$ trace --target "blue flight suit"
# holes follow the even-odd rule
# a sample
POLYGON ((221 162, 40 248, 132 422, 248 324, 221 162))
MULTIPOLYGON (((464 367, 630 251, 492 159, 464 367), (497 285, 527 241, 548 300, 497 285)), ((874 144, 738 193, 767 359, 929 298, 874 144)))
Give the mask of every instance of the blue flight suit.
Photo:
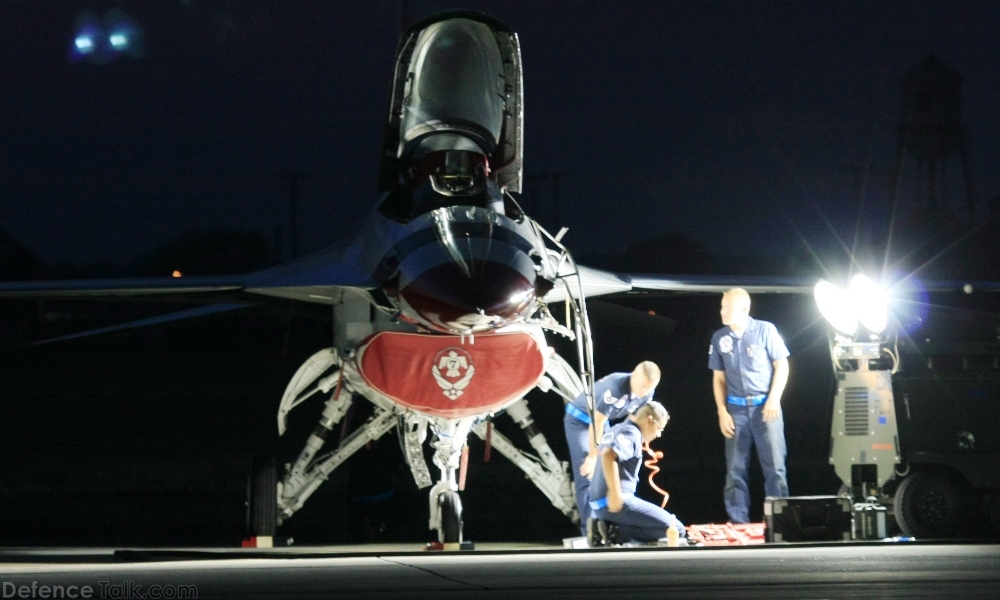
POLYGON ((774 371, 772 362, 789 357, 789 351, 772 323, 750 318, 746 330, 738 337, 728 325, 715 332, 710 345, 708 367, 714 371, 724 371, 726 376, 727 410, 733 419, 735 427, 734 437, 725 439, 727 471, 724 493, 725 507, 732 523, 749 523, 750 496, 747 480, 751 447, 755 445, 765 478, 765 492, 767 496, 784 497, 789 496, 785 467, 786 449, 781 410, 777 419, 769 423, 763 421, 763 405, 769 393, 774 371))
MULTIPOLYGON (((588 430, 590 420, 585 393, 581 393, 566 406, 566 414, 564 418, 564 429, 570 454, 571 472, 574 482, 582 535, 586 535, 586 522, 591 515, 588 493, 591 482, 589 478, 580 475, 579 470, 589 452, 590 446, 588 430)), ((646 396, 638 397, 631 393, 630 373, 613 373, 595 382, 595 389, 594 393, 595 409, 608 417, 605 430, 609 428, 611 423, 625 418, 650 401, 653 396, 652 392, 646 396)), ((600 436, 605 432, 596 432, 600 436)))
POLYGON ((590 487, 591 498, 590 505, 596 518, 618 524, 621 542, 646 542, 655 541, 665 536, 667 528, 675 527, 682 538, 685 534, 684 526, 675 516, 660 507, 635 496, 643 455, 643 438, 638 426, 630 420, 626 420, 603 435, 600 450, 612 449, 618 457, 617 462, 624 503, 622 510, 616 513, 607 509, 608 484, 604 474, 603 461, 599 458, 590 487))

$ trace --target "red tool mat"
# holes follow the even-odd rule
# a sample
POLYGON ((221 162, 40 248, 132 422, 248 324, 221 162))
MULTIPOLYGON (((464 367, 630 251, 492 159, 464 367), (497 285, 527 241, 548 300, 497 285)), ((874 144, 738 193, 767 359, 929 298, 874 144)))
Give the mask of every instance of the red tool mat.
POLYGON ((728 523, 724 524, 715 524, 693 525, 687 527, 688 539, 709 546, 733 546, 761 544, 765 543, 765 523, 755 523, 739 524, 728 523))

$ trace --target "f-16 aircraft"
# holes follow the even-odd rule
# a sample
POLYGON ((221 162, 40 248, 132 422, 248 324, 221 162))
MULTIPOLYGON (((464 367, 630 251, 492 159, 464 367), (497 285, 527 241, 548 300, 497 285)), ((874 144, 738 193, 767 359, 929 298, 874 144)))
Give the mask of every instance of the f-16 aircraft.
POLYGON ((565 230, 553 235, 524 213, 514 198, 522 186, 524 117, 521 59, 517 34, 498 20, 474 12, 452 11, 421 20, 404 33, 399 44, 384 133, 377 203, 353 242, 262 271, 231 276, 0 283, 0 297, 112 298, 116 297, 183 298, 203 305, 153 322, 229 310, 277 298, 331 306, 334 332, 331 346, 319 350, 296 371, 280 402, 277 417, 278 434, 284 434, 289 413, 312 396, 326 398, 322 416, 294 463, 279 474, 271 461, 254 462, 248 501, 252 535, 270 536, 302 507, 332 471, 369 441, 396 429, 417 486, 429 488, 430 526, 444 545, 462 543, 462 458, 469 434, 490 440, 493 448, 517 465, 557 509, 576 522, 574 492, 568 466, 553 454, 543 434, 534 425, 524 394, 537 387, 569 400, 584 392, 593 408, 594 368, 585 298, 634 290, 715 292, 739 285, 753 292, 812 293, 812 282, 778 278, 646 277, 621 275, 579 266, 561 241, 565 230), (355 401, 371 402, 374 414, 330 452, 321 455, 327 437, 355 401), (490 418, 504 410, 525 432, 535 454, 523 451, 491 427, 490 418), (551 349, 545 335, 561 335, 576 340, 575 366, 551 349), (423 444, 429 440, 438 474, 436 483, 424 459, 423 444), (565 307, 566 322, 560 323, 549 310, 553 302, 565 307))
POLYGON ((289 412, 313 395, 326 398, 321 419, 293 465, 279 477, 272 461, 254 462, 248 501, 251 533, 257 536, 275 535, 276 527, 299 511, 331 472, 368 442, 396 429, 417 486, 429 488, 430 524, 443 544, 462 542, 461 499, 462 453, 470 434, 489 439, 493 448, 516 464, 561 512, 577 520, 571 476, 535 426, 524 395, 537 386, 569 399, 592 390, 594 373, 585 297, 629 290, 636 284, 620 276, 578 266, 558 235, 552 235, 523 212, 512 195, 521 192, 523 161, 523 87, 518 36, 504 24, 476 12, 441 13, 413 25, 400 39, 384 134, 376 205, 353 242, 263 271, 234 276, 0 283, 0 297, 112 298, 116 297, 181 298, 205 305, 148 322, 157 322, 229 310, 277 298, 329 305, 333 311, 333 345, 319 350, 297 370, 281 399, 277 416, 278 433, 284 435, 289 412), (327 437, 353 403, 361 399, 374 405, 373 415, 329 453, 321 454, 327 437), (536 454, 524 452, 491 428, 488 418, 505 410, 524 430, 536 454), (576 368, 550 348, 544 332, 577 340, 576 368), (429 436, 439 474, 434 483, 422 450, 429 436), (569 323, 558 323, 547 307, 555 301, 566 306, 569 323))

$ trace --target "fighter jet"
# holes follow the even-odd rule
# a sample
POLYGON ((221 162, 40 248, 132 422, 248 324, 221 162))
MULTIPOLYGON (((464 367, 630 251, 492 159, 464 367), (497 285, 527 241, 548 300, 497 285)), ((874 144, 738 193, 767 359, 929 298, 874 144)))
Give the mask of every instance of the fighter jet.
POLYGON ((254 463, 248 500, 252 535, 269 537, 301 508, 332 471, 368 442, 396 429, 415 482, 429 491, 430 528, 446 546, 462 543, 462 458, 469 434, 490 439, 493 448, 516 464, 562 513, 578 520, 568 466, 557 458, 534 424, 524 396, 535 387, 554 392, 567 401, 582 393, 591 399, 594 372, 586 297, 634 290, 718 291, 742 283, 752 291, 811 291, 811 285, 791 280, 631 277, 579 266, 561 240, 565 230, 553 235, 524 213, 513 196, 521 191, 523 164, 523 106, 521 58, 517 34, 501 22, 481 14, 461 11, 438 14, 415 24, 400 38, 384 134, 376 205, 352 243, 258 272, 234 276, 0 283, 0 297, 113 298, 117 297, 180 298, 204 303, 198 308, 125 327, 235 309, 277 298, 330 306, 334 328, 331 346, 318 351, 297 370, 279 403, 277 429, 284 435, 289 412, 311 397, 326 398, 322 417, 295 461, 281 474, 270 461, 254 463), (320 454, 329 434, 355 401, 371 402, 374 414, 328 454, 320 454), (490 417, 505 411, 526 433, 535 454, 523 451, 491 427, 490 417), (569 337, 577 342, 575 366, 551 349, 545 334, 569 337), (424 459, 423 446, 429 437, 438 474, 435 482, 424 459), (548 308, 554 302, 566 307, 567 322, 558 322, 548 308))
POLYGON ((583 286, 591 292, 627 290, 628 284, 615 277, 593 272, 583 279, 566 248, 520 210, 511 194, 520 192, 522 173, 522 75, 518 37, 495 19, 472 13, 445 13, 416 24, 403 35, 398 51, 382 149, 378 204, 352 243, 264 271, 237 276, 46 282, 3 284, 0 294, 7 297, 61 297, 178 296, 204 300, 210 304, 168 318, 228 310, 276 297, 331 306, 335 331, 331 347, 319 350, 295 373, 280 403, 277 420, 279 434, 284 434, 289 411, 319 393, 328 399, 319 423, 292 467, 278 479, 266 463, 254 466, 249 502, 253 534, 271 536, 279 524, 296 513, 332 471, 362 446, 396 428, 416 482, 422 488, 433 484, 421 448, 429 434, 440 476, 430 492, 431 524, 444 544, 461 542, 460 459, 469 433, 487 437, 487 417, 504 410, 524 427, 538 455, 529 457, 497 432, 490 432, 492 446, 516 463, 565 515, 576 517, 568 472, 534 426, 523 395, 540 383, 569 399, 592 386, 583 286), (317 458, 328 434, 360 397, 374 405, 374 415, 328 455, 317 458), (547 329, 580 340, 584 366, 580 374, 549 349, 542 330, 547 329), (554 320, 545 304, 572 296, 576 325, 572 330, 554 320))

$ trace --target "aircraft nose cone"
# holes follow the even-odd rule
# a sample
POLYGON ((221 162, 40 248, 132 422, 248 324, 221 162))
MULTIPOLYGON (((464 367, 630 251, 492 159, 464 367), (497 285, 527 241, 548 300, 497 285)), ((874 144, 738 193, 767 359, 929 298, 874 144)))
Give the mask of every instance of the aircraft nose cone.
POLYGON ((398 295, 418 322, 439 331, 450 333, 464 333, 484 331, 505 325, 532 310, 536 296, 535 287, 536 272, 527 251, 530 245, 523 237, 496 217, 495 213, 482 209, 467 209, 458 213, 453 209, 440 209, 428 228, 433 231, 433 236, 426 234, 426 243, 401 256, 398 295))
POLYGON ((487 260, 479 260, 468 263, 475 272, 470 276, 466 275, 463 268, 454 262, 442 264, 429 268, 400 290, 400 296, 425 320, 440 330, 451 333, 463 330, 480 331, 505 324, 519 316, 522 311, 531 305, 535 297, 533 284, 518 271, 498 262, 487 260))

